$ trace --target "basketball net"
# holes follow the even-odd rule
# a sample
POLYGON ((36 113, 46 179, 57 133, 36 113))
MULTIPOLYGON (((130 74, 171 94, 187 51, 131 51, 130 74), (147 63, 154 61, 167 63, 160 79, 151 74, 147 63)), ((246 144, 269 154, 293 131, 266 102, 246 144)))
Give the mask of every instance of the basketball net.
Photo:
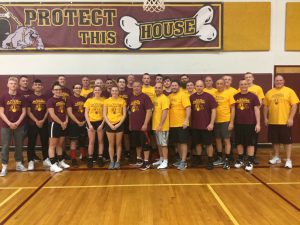
POLYGON ((165 10, 164 0, 144 0, 143 10, 147 12, 151 12, 151 13, 155 12, 157 13, 161 12, 165 10))

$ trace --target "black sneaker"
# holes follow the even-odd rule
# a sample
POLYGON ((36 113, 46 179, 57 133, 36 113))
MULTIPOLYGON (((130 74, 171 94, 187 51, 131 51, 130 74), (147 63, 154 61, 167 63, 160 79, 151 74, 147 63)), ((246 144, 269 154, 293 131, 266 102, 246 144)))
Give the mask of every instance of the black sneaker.
POLYGON ((93 168, 93 158, 87 158, 87 167, 89 168, 93 168))
POLYGON ((213 162, 208 162, 207 166, 206 167, 207 170, 212 170, 214 167, 213 162))
POLYGON ((130 152, 125 152, 125 160, 129 161, 129 160, 131 156, 130 157, 130 152))
POLYGON ((98 157, 97 162, 98 167, 103 167, 104 165, 103 157, 98 157))
POLYGON ((258 159, 256 158, 254 158, 253 163, 253 164, 258 165, 260 163, 258 159))
POLYGON ((150 165, 149 161, 146 162, 145 160, 142 165, 139 169, 144 171, 150 169, 151 163, 150 165))
POLYGON ((223 169, 229 170, 230 168, 230 163, 228 159, 227 158, 224 162, 223 169))
POLYGON ((72 159, 71 162, 71 166, 76 168, 80 166, 79 165, 76 159, 72 159))

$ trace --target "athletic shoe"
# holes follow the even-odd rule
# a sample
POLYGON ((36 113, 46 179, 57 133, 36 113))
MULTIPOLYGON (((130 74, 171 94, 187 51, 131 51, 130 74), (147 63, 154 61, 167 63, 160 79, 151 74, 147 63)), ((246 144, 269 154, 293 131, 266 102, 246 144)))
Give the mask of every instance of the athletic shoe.
POLYGON ((171 164, 175 167, 178 167, 180 165, 181 161, 179 158, 175 163, 171 164))
POLYGON ((144 161, 143 165, 142 165, 139 169, 144 171, 150 169, 151 165, 150 165, 149 161, 144 161))
POLYGON ((253 161, 253 164, 258 165, 260 163, 258 159, 255 157, 253 161))
POLYGON ((207 170, 212 170, 214 167, 213 162, 208 162, 207 166, 206 167, 207 170))
POLYGON ((16 165, 16 171, 25 172, 27 171, 27 169, 21 162, 17 162, 16 165))
POLYGON ((45 158, 47 159, 43 160, 43 166, 46 167, 51 167, 52 166, 51 162, 49 158, 45 158))
POLYGON ((120 169, 120 162, 115 161, 117 162, 114 163, 114 165, 113 169, 120 169))
POLYGON ((130 153, 131 152, 125 152, 125 160, 129 160, 131 156, 130 153))
POLYGON ((98 167, 103 167, 104 166, 103 157, 98 157, 97 159, 97 163, 98 167))
POLYGON ((59 167, 63 168, 61 169, 66 169, 70 167, 71 166, 66 163, 65 162, 64 160, 60 161, 59 160, 58 166, 59 164, 59 167))
POLYGON ((269 159, 269 164, 280 164, 281 163, 281 159, 277 156, 274 156, 270 161, 269 159))
POLYGON ((235 164, 234 167, 236 168, 240 168, 244 165, 243 161, 242 161, 238 159, 235 164))
POLYGON ((71 166, 76 168, 80 166, 79 165, 76 159, 72 159, 71 162, 71 166))
POLYGON ((34 158, 34 162, 40 162, 41 160, 35 153, 34 158))
POLYGON ((163 161, 157 168, 158 169, 167 169, 168 167, 168 162, 167 161, 163 161))
POLYGON ((163 162, 163 160, 160 160, 159 158, 159 160, 153 163, 152 166, 155 167, 160 166, 163 162))
POLYGON ((3 166, 2 164, 2 169, 0 175, 0 177, 3 177, 7 175, 7 164, 3 166))
POLYGON ((229 159, 227 159, 224 161, 223 168, 224 169, 229 170, 230 168, 230 164, 229 159))
POLYGON ((114 165, 115 163, 114 162, 110 162, 108 168, 110 170, 114 169, 114 165))
POLYGON ((34 161, 29 161, 28 166, 28 171, 30 171, 34 170, 34 161))
POLYGON ((182 171, 186 169, 187 167, 187 163, 183 161, 181 161, 178 167, 177 168, 177 169, 182 171))
POLYGON ((87 167, 89 168, 93 168, 93 158, 87 158, 87 167))
POLYGON ((285 168, 287 168, 291 169, 292 167, 292 161, 291 160, 287 160, 285 164, 285 168))
POLYGON ((213 163, 214 166, 219 166, 224 164, 224 159, 223 161, 222 157, 218 157, 213 163))
POLYGON ((131 166, 140 167, 143 165, 143 160, 141 159, 137 159, 136 163, 132 164, 130 164, 131 166))
POLYGON ((52 172, 58 173, 59 172, 63 171, 63 169, 58 166, 57 163, 55 163, 51 165, 50 170, 52 172))
POLYGON ((245 165, 245 169, 248 173, 249 172, 253 170, 253 164, 251 162, 247 162, 246 167, 245 165))
POLYGON ((202 156, 197 155, 193 155, 192 158, 191 163, 191 167, 196 168, 194 167, 199 167, 201 165, 202 161, 200 157, 202 156))

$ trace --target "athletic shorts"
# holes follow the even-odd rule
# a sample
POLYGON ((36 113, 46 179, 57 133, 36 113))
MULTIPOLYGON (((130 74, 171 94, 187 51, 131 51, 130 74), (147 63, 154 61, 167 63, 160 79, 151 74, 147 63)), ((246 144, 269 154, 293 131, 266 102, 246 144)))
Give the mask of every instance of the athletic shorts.
POLYGON ((268 136, 269 142, 271 142, 273 144, 291 144, 292 142, 292 136, 291 127, 287 127, 287 125, 273 125, 269 124, 268 127, 268 136))
POLYGON ((143 151, 149 151, 151 149, 150 145, 151 147, 150 131, 131 131, 131 142, 133 147, 138 148, 136 147, 141 147, 143 151))
POLYGON ((215 123, 214 128, 215 139, 216 138, 223 139, 230 138, 231 134, 231 131, 228 130, 229 122, 224 122, 222 123, 215 123))
POLYGON ((79 139, 77 138, 87 136, 87 130, 85 125, 80 127, 81 126, 79 126, 75 123, 69 123, 68 130, 68 135, 70 138, 71 139, 79 139))
POLYGON ((66 128, 64 131, 61 126, 61 125, 55 122, 49 122, 48 124, 48 128, 49 138, 56 138, 65 137, 67 133, 67 132, 66 128))
POLYGON ((192 141, 193 145, 203 144, 206 145, 212 145, 214 140, 214 136, 213 131, 204 130, 200 129, 191 129, 192 137, 192 141))
POLYGON ((170 141, 173 145, 175 143, 184 144, 188 144, 189 140, 189 135, 190 135, 188 127, 184 129, 182 128, 184 127, 171 127, 169 133, 170 131, 170 141))
POLYGON ((104 125, 104 131, 111 133, 117 133, 125 131, 124 130, 124 121, 116 130, 112 130, 108 124, 106 122, 104 125))
POLYGON ((169 131, 159 131, 161 132, 156 132, 155 134, 157 145, 164 147, 167 147, 168 145, 169 131))
POLYGON ((255 146, 256 144, 257 138, 257 134, 255 131, 255 124, 235 124, 235 144, 238 145, 242 145, 245 147, 251 146, 255 146))
POLYGON ((124 134, 129 134, 130 133, 129 128, 129 116, 127 115, 123 123, 124 125, 124 134))
MULTIPOLYGON (((96 131, 101 124, 102 122, 102 120, 100 121, 91 122, 91 124, 94 130, 96 131)), ((86 125, 87 129, 89 129, 88 124, 86 125)))

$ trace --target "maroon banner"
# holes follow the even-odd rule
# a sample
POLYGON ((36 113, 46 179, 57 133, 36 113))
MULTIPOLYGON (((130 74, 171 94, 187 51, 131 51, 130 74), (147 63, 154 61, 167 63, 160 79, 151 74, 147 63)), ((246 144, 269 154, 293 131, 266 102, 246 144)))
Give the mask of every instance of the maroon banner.
POLYGON ((0 4, 0 51, 13 51, 17 50, 26 51, 75 51, 79 50, 88 51, 165 51, 175 50, 177 51, 188 50, 222 50, 222 17, 223 9, 222 3, 167 3, 164 11, 159 13, 152 13, 143 11, 142 3, 37 3, 18 3, 4 4, 0 4))

